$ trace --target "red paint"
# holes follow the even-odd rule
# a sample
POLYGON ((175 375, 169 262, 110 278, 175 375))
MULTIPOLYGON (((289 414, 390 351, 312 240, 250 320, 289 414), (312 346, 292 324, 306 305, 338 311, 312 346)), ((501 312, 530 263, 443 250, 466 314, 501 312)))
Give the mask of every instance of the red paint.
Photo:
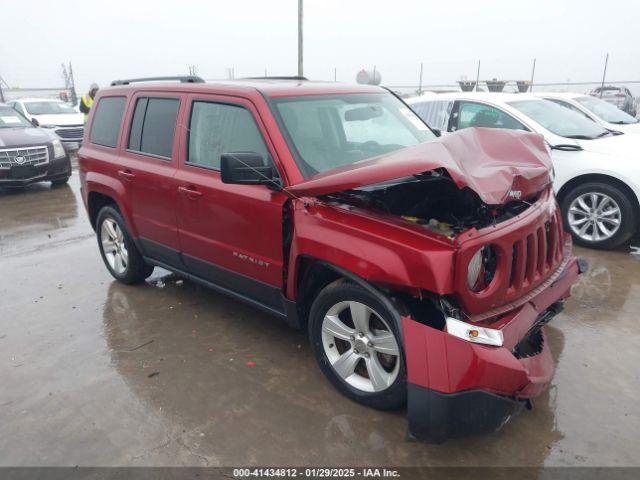
POLYGON ((147 239, 282 290, 288 299, 297 301, 301 259, 309 258, 334 264, 377 286, 417 294, 423 292, 454 297, 472 321, 503 314, 496 326, 504 332, 505 347, 497 348, 472 344, 404 316, 403 333, 409 382, 445 393, 477 388, 511 396, 529 397, 538 393, 550 380, 554 368, 548 351, 526 360, 517 360, 510 351, 537 318, 551 303, 566 297, 577 274, 577 265, 563 234, 556 202, 549 184, 549 158, 541 137, 523 132, 469 129, 385 156, 304 179, 269 108, 268 97, 383 91, 375 87, 303 82, 244 82, 214 84, 138 85, 102 89, 97 95, 96 107, 105 96, 124 96, 129 99, 117 148, 113 149, 89 143, 95 106, 91 110, 79 159, 83 198, 86 205, 91 191, 111 197, 118 205, 133 236, 147 239), (391 215, 326 204, 312 196, 426 171, 435 168, 445 168, 459 187, 470 187, 488 204, 502 204, 514 189, 524 197, 542 191, 537 202, 518 217, 480 230, 471 229, 450 239, 391 215), (185 164, 188 120, 192 102, 197 99, 236 104, 250 110, 287 189, 296 197, 264 187, 222 184, 219 172, 185 164), (140 94, 177 98, 181 101, 171 161, 128 152, 125 148, 135 97, 140 94), (466 264, 474 253, 489 242, 499 253, 498 270, 488 290, 475 294, 466 287, 466 264), (550 258, 532 255, 512 259, 513 245, 520 247, 533 238, 536 246, 550 241, 550 258), (283 258, 283 207, 289 201, 292 214, 293 234, 288 258, 283 258), (549 223, 549 235, 541 234, 549 223))
POLYGON ((323 195, 417 174, 439 168, 445 168, 459 188, 469 187, 477 193, 484 202, 490 205, 504 204, 512 191, 519 198, 527 198, 551 184, 550 171, 551 163, 542 135, 510 130, 470 128, 461 130, 454 135, 449 135, 368 160, 354 163, 319 174, 304 182, 289 187, 288 191, 298 195, 323 195))

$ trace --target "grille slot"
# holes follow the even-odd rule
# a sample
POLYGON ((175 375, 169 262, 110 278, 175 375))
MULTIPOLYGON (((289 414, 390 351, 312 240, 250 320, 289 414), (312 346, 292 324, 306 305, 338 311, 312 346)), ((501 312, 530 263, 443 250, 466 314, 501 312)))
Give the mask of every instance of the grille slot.
POLYGON ((30 147, 6 149, 0 149, 0 168, 7 169, 19 165, 29 165, 33 166, 42 165, 48 163, 49 159, 48 149, 47 146, 38 146, 34 147, 30 147), (16 158, 20 159, 16 162, 16 158))
MULTIPOLYGON (((549 213, 539 215, 518 229, 517 234, 502 237, 495 235, 484 241, 490 243, 495 250, 498 264, 498 269, 495 280, 485 289, 478 291, 470 290, 466 284, 466 271, 460 276, 457 291, 463 309, 477 321, 482 318, 488 318, 504 306, 513 304, 535 292, 552 276, 556 274, 563 261, 565 244, 560 211, 552 196, 547 201, 551 208, 542 210, 549 213)), ((473 252, 477 250, 478 243, 469 243, 462 257, 461 265, 466 265, 473 252)))
POLYGON ((60 128, 55 130, 55 132, 60 138, 65 139, 75 139, 82 138, 84 131, 83 127, 77 127, 73 128, 60 128))

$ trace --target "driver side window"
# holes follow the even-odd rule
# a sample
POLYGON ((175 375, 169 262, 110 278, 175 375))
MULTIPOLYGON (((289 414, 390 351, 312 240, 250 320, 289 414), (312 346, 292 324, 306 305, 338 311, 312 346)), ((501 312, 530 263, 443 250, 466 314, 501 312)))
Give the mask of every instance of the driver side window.
POLYGON ((472 127, 497 128, 520 130, 528 130, 525 126, 513 117, 494 107, 479 103, 462 101, 459 105, 457 118, 454 122, 454 126, 456 130, 472 127))
POLYGON ((261 134, 250 111, 240 106, 202 101, 194 101, 190 120, 187 163, 214 169, 220 169, 220 161, 222 153, 239 152, 253 152, 261 155, 266 166, 269 161, 269 154, 261 134))

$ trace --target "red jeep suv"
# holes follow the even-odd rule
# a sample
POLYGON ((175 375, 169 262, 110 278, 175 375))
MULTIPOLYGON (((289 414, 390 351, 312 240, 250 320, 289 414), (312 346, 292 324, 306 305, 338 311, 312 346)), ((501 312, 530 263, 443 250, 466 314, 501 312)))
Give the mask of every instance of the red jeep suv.
POLYGON ((341 393, 365 405, 386 410, 407 405, 410 436, 437 443, 447 438, 497 429, 548 385, 555 369, 543 328, 561 309, 577 276, 587 265, 572 255, 570 239, 564 232, 553 191, 549 155, 542 137, 531 133, 470 128, 440 139, 402 100, 383 88, 308 81, 297 77, 206 83, 196 77, 176 77, 174 83, 149 81, 169 78, 122 80, 99 92, 90 113, 79 160, 83 199, 106 267, 116 279, 127 284, 145 281, 156 265, 236 298, 307 330, 320 369, 341 393))

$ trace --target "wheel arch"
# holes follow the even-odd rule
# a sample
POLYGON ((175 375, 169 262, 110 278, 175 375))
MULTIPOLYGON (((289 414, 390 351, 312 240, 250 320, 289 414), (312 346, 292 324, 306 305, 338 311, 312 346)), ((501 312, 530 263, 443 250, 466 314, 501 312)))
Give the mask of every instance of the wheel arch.
POLYGON ((115 206, 123 217, 130 232, 134 238, 137 238, 137 232, 132 221, 131 213, 123 202, 126 198, 126 193, 122 183, 106 175, 96 172, 88 172, 85 185, 86 191, 86 206, 90 222, 94 231, 97 217, 99 211, 103 206, 111 204, 115 206))
POLYGON ((296 286, 296 301, 301 329, 307 330, 308 318, 311 306, 321 290, 330 284, 340 280, 350 281, 358 285, 376 297, 392 314, 392 319, 402 340, 402 327, 401 314, 406 314, 407 310, 398 300, 392 298, 380 288, 354 273, 326 261, 308 256, 304 256, 298 259, 296 286))
POLYGON ((95 232, 96 228, 96 223, 98 214, 102 208, 106 206, 111 205, 115 207, 119 210, 119 208, 115 200, 111 197, 98 191, 93 191, 88 193, 87 208, 90 223, 95 232))
POLYGON ((589 173, 580 175, 569 180, 559 189, 556 195, 559 203, 561 203, 569 192, 574 188, 582 184, 593 182, 602 182, 616 187, 622 190, 628 197, 631 201, 636 215, 640 215, 640 202, 636 193, 626 182, 616 177, 607 174, 599 173, 589 173))

